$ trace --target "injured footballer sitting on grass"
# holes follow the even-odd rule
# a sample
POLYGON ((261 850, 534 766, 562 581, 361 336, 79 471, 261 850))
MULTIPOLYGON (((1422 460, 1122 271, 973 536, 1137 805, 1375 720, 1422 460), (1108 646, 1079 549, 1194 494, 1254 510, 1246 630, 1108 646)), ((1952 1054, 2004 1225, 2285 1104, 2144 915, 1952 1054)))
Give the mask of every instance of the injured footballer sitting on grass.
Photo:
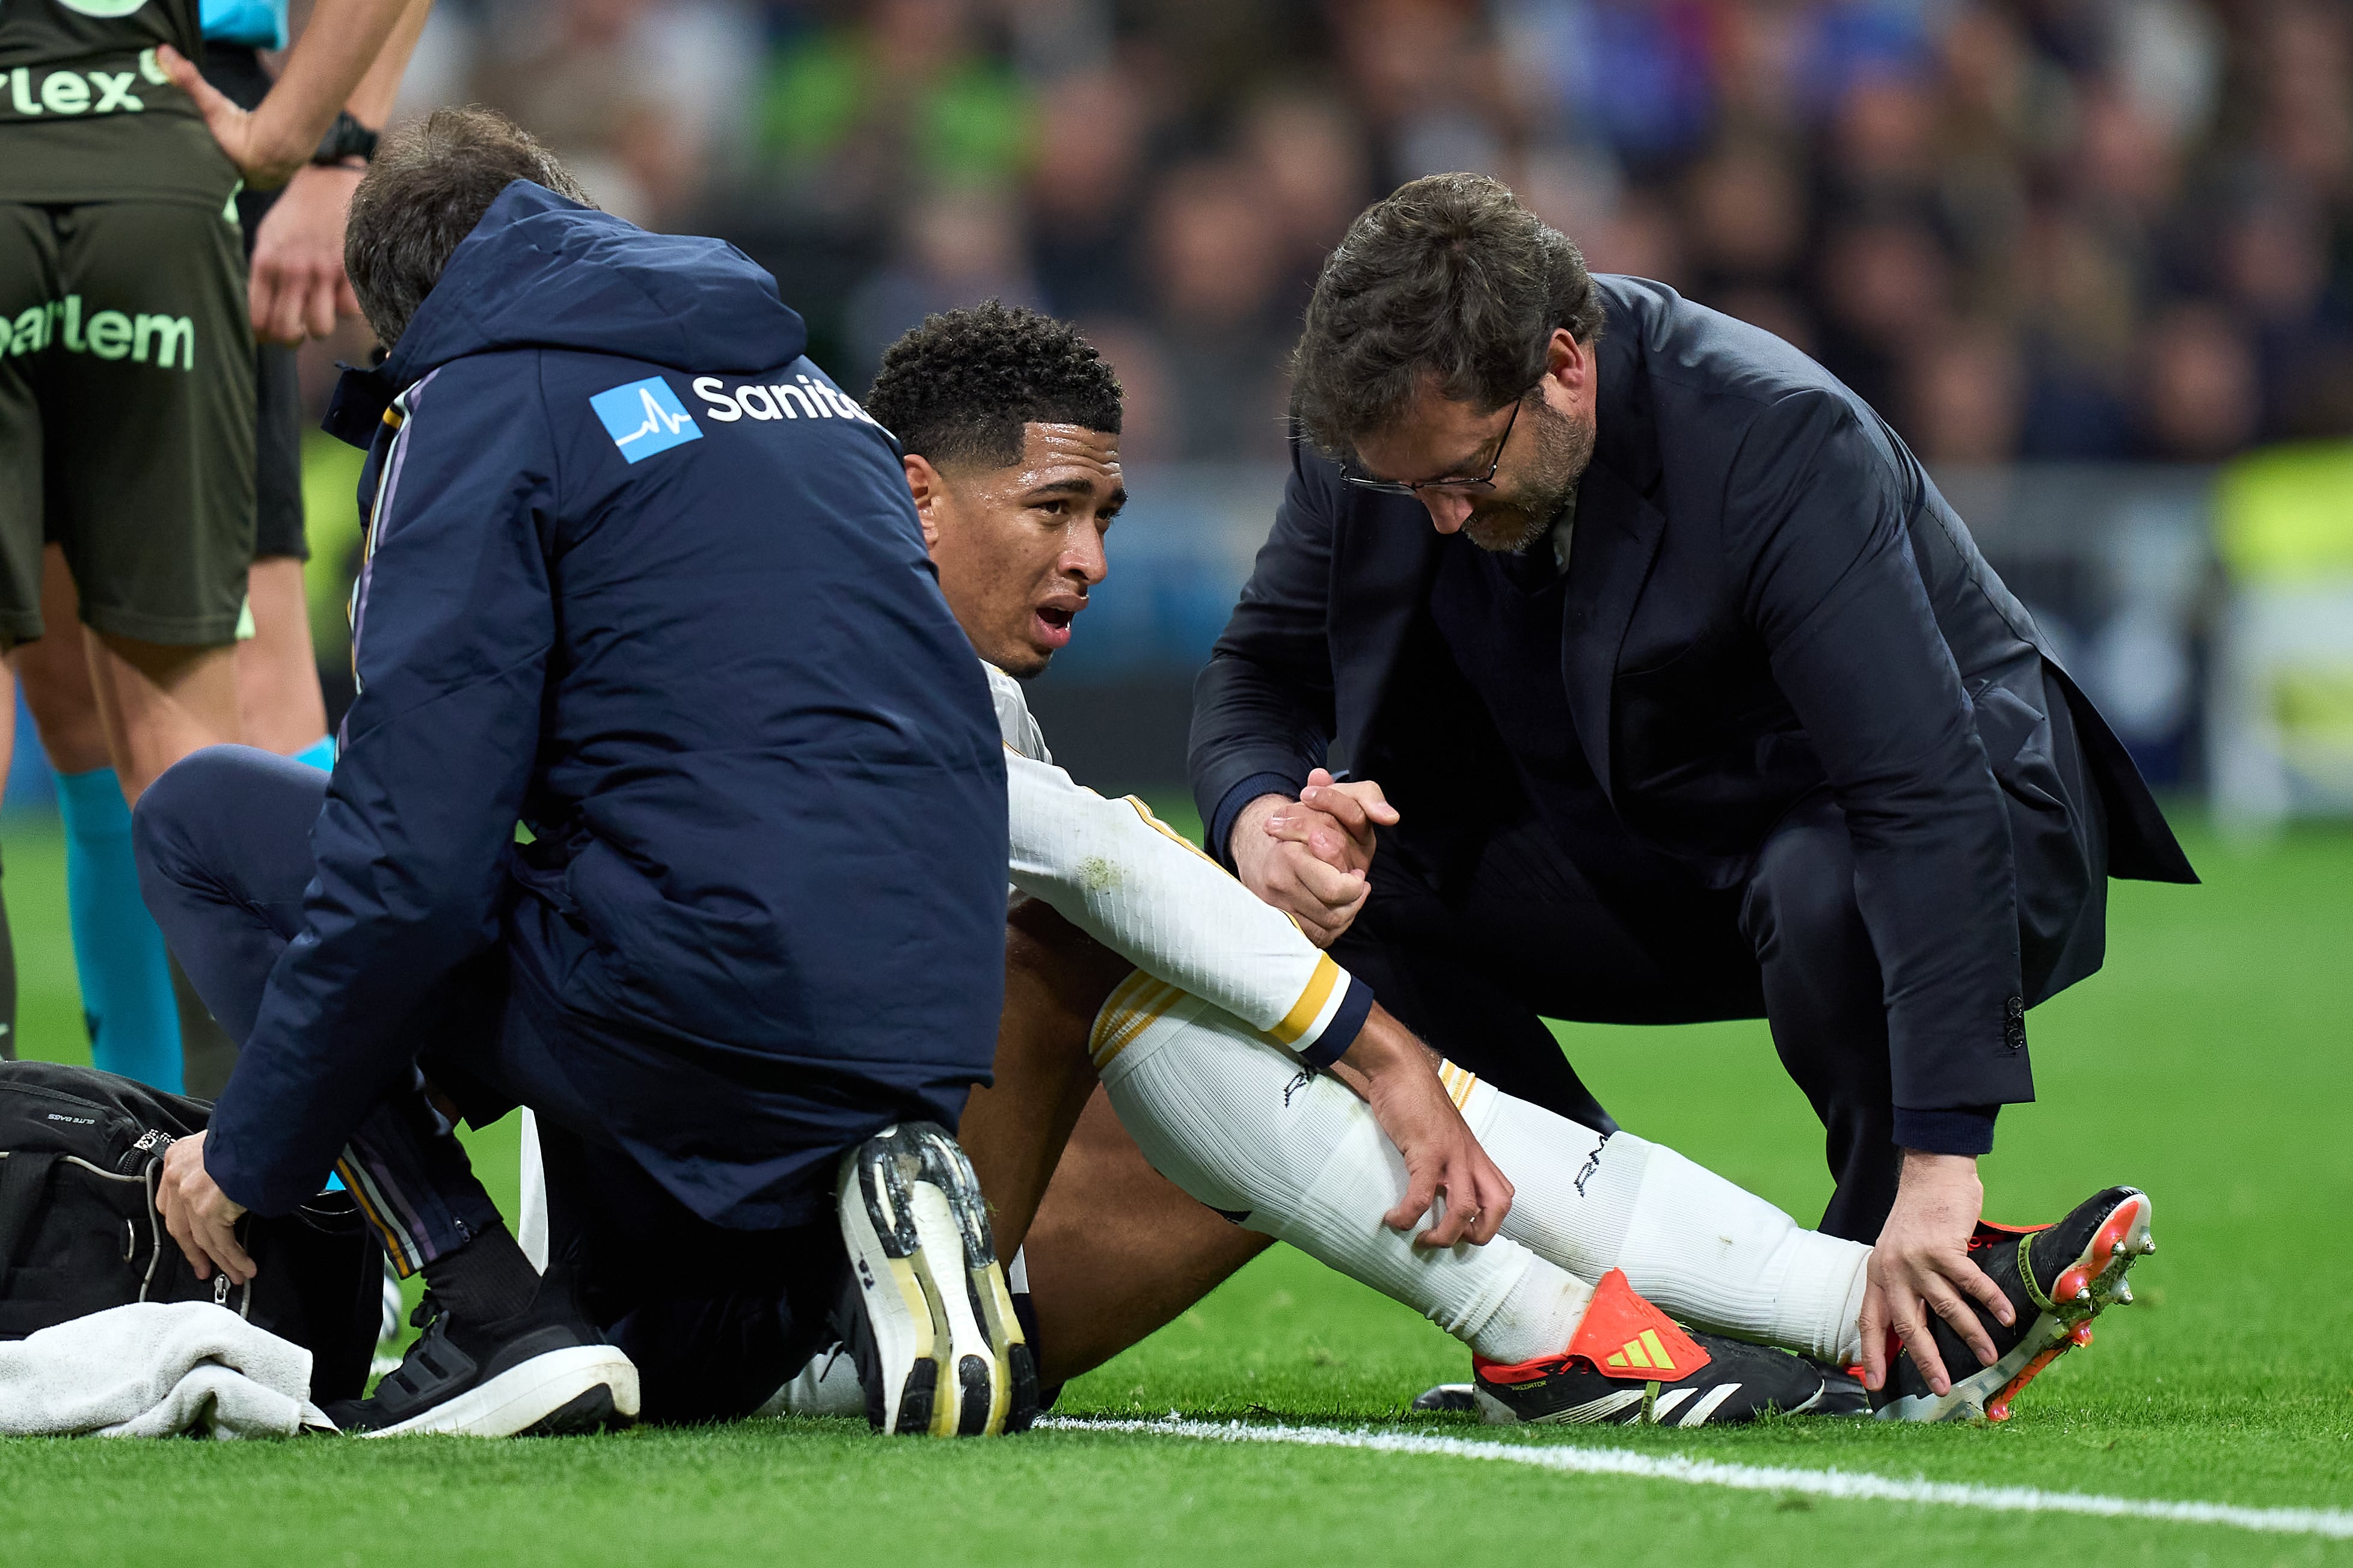
MULTIPOLYGON (((2005 1307, 1936 1328, 1875 1394, 1849 1372, 1867 1356, 1859 1326, 1870 1247, 1802 1229, 1778 1209, 1658 1143, 1568 1121, 1435 1058, 1300 929, 1156 820, 1141 800, 1105 800, 1055 767, 1018 682, 1042 673, 1108 571, 1104 536, 1127 499, 1118 453, 1122 395, 1110 366, 1069 326, 994 303, 934 316, 888 350, 867 407, 895 433, 944 593, 987 667, 1008 753, 1011 840, 1008 1000, 991 1087, 975 1091, 962 1123, 1048 1390, 1161 1326, 1272 1237, 1419 1310, 1472 1349, 1475 1384, 1433 1395, 1497 1421, 1733 1424, 1768 1411, 1934 1420, 1996 1415, 2110 1302, 2129 1298, 2124 1273, 2149 1243, 2149 1199, 2111 1187, 2047 1229, 1982 1227, 1976 1257, 2005 1307), (1115 1117, 1084 1110, 1099 1079, 1115 1117)), ((774 1405, 809 1411, 853 1405, 847 1373, 860 1366, 868 1413, 888 1430, 905 1371, 864 1354, 815 1363, 774 1405)))

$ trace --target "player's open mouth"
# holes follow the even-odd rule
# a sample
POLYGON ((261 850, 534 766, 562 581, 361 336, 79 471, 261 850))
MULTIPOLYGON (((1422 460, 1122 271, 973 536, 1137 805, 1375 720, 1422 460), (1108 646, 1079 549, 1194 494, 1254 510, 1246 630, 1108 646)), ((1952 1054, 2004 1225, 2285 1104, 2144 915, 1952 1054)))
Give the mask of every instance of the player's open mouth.
POLYGON ((1066 646, 1071 639, 1072 620, 1076 612, 1076 608, 1045 605, 1036 609, 1035 616, 1038 626, 1038 641, 1046 647, 1059 649, 1066 646))

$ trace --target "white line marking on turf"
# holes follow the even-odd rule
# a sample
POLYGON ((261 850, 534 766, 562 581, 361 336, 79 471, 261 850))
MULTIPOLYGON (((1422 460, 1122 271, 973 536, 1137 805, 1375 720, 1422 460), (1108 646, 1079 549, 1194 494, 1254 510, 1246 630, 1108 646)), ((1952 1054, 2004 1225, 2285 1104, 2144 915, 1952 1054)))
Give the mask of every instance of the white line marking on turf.
POLYGON ((1036 1425, 1059 1431, 1135 1434, 1216 1441, 1337 1448, 1513 1463, 1565 1473, 1627 1477, 1754 1491, 1793 1492, 1836 1499, 1962 1507, 1999 1511, 2064 1513, 2180 1523, 2221 1525, 2256 1531, 2353 1540, 2353 1511, 2314 1509, 2262 1509, 2204 1501, 2150 1500, 1894 1478, 1843 1470, 1766 1467, 1721 1462, 1679 1455, 1656 1456, 1610 1448, 1478 1441, 1440 1436, 1275 1425, 1189 1421, 1172 1415, 1153 1421, 1048 1417, 1036 1425))

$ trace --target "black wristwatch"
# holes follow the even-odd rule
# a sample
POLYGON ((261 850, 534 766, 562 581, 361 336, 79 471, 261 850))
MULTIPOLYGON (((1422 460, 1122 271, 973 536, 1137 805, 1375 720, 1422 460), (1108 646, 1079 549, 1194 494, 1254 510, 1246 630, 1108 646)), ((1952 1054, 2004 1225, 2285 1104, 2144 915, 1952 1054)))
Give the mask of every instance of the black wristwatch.
POLYGON ((353 156, 364 161, 372 159, 379 141, 379 132, 367 129, 346 110, 341 111, 323 137, 310 161, 313 165, 334 166, 353 156))

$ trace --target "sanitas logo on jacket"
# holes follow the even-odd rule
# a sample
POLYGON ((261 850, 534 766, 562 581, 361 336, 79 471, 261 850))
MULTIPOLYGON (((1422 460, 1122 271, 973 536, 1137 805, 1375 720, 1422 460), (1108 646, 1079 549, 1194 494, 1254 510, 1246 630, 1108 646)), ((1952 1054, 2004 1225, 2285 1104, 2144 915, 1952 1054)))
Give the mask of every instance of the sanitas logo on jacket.
POLYGON ((665 450, 702 437, 702 431, 664 379, 655 375, 592 395, 590 404, 627 461, 633 464, 665 450))
MULTIPOLYGON (((664 379, 658 375, 616 387, 591 396, 590 405, 629 464, 702 437, 702 431, 664 379)), ((803 374, 786 384, 742 384, 729 390, 720 377, 705 376, 695 379, 692 389, 707 404, 706 416, 722 424, 748 418, 757 422, 806 418, 855 420, 881 427, 852 398, 829 385, 803 374)))
POLYGON ((787 384, 740 384, 729 391, 719 376, 700 377, 692 383, 693 391, 709 405, 708 416, 722 424, 747 417, 758 422, 806 417, 855 419, 881 427, 855 401, 838 389, 801 374, 787 384))

